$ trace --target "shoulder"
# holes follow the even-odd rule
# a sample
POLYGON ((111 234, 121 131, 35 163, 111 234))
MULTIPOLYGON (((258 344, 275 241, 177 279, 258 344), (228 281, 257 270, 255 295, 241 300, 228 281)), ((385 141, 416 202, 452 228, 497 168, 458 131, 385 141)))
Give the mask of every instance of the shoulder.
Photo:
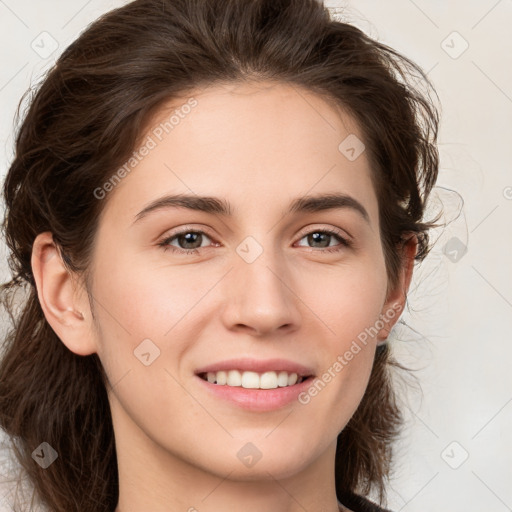
POLYGON ((339 501, 347 508, 352 512, 392 512, 389 510, 383 508, 366 498, 357 494, 349 492, 345 492, 339 497, 339 501))

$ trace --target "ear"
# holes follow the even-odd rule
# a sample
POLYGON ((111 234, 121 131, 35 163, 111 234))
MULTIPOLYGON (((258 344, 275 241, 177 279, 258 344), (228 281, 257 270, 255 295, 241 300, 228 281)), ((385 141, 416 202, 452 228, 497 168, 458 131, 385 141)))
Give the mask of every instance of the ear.
POLYGON ((397 284, 394 289, 388 291, 387 297, 380 315, 384 325, 377 335, 378 342, 386 340, 392 328, 399 319, 405 307, 407 295, 412 278, 415 258, 418 248, 418 238, 413 232, 404 242, 401 248, 401 256, 402 262, 399 273, 397 284))
POLYGON ((51 232, 44 232, 37 236, 33 245, 31 260, 32 271, 36 282, 38 298, 46 319, 56 334, 69 350, 79 355, 89 355, 97 351, 92 334, 92 316, 87 295, 79 284, 78 279, 68 271, 62 258, 61 251, 55 243, 51 232))

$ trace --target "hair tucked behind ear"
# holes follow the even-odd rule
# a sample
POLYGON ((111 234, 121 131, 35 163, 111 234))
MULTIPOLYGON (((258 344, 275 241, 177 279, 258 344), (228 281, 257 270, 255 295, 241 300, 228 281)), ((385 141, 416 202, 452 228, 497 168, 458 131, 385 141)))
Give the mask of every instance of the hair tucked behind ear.
MULTIPOLYGON (((214 83, 267 80, 289 84, 323 95, 350 113, 360 126, 370 160, 379 204, 380 227, 390 287, 396 283, 402 265, 400 243, 413 232, 419 237, 418 262, 428 251, 428 229, 435 224, 422 222, 425 204, 438 172, 437 135, 438 115, 430 100, 406 82, 410 75, 420 76, 428 86, 428 79, 415 64, 388 47, 373 40, 353 26, 330 19, 328 10, 315 0, 137 0, 98 18, 65 50, 33 95, 16 135, 15 156, 7 174, 3 190, 6 208, 3 230, 10 253, 9 265, 14 279, 2 286, 2 300, 12 316, 12 327, 5 337, 0 372, 0 424, 16 442, 17 457, 42 501, 54 512, 113 512, 118 500, 117 461, 104 372, 97 355, 78 356, 67 349, 48 324, 40 306, 31 267, 31 251, 36 235, 51 230, 70 271, 86 279, 99 218, 108 198, 98 200, 94 193, 131 155, 153 115, 167 102, 214 83), (43 470, 32 457, 33 451, 44 441, 59 454, 55 462, 43 470), (19 314, 9 298, 17 289, 26 291, 19 314)), ((341 501, 351 493, 377 490, 383 500, 385 484, 391 465, 391 445, 402 422, 390 380, 390 367, 396 364, 386 347, 378 349, 366 394, 351 421, 339 435, 336 462, 336 491, 341 501)))

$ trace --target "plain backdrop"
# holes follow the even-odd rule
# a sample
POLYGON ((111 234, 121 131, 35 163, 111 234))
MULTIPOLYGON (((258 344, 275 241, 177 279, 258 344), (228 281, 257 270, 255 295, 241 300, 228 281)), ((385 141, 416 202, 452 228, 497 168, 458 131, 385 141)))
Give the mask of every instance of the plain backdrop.
MULTIPOLYGON (((389 340, 399 361, 414 369, 418 384, 405 377, 396 380, 407 425, 398 445, 394 473, 388 489, 389 508, 396 512, 499 512, 512 511, 512 231, 512 35, 512 4, 511 0, 451 1, 394 0, 385 2, 356 0, 349 2, 325 1, 339 19, 356 25, 372 37, 396 49, 419 64, 427 72, 438 93, 442 108, 439 146, 441 165, 439 180, 429 205, 429 212, 444 211, 445 226, 433 232, 436 243, 426 260, 415 269, 406 312, 389 340)), ((14 113, 22 94, 44 74, 63 50, 99 15, 126 2, 102 0, 0 0, 0 171, 3 179, 13 156, 14 113)), ((0 244, 0 276, 3 282, 9 278, 4 240, 0 244)))

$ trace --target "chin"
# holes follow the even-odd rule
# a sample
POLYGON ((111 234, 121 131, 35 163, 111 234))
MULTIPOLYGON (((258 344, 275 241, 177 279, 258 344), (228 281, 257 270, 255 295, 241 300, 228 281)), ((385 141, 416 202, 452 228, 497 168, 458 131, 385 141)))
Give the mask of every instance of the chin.
POLYGON ((208 472, 214 472, 224 476, 229 474, 229 480, 243 481, 285 479, 304 469, 318 457, 314 452, 304 452, 304 437, 300 436, 302 441, 293 446, 281 441, 275 443, 271 442, 256 441, 237 442, 213 455, 214 467, 208 464, 208 472))

